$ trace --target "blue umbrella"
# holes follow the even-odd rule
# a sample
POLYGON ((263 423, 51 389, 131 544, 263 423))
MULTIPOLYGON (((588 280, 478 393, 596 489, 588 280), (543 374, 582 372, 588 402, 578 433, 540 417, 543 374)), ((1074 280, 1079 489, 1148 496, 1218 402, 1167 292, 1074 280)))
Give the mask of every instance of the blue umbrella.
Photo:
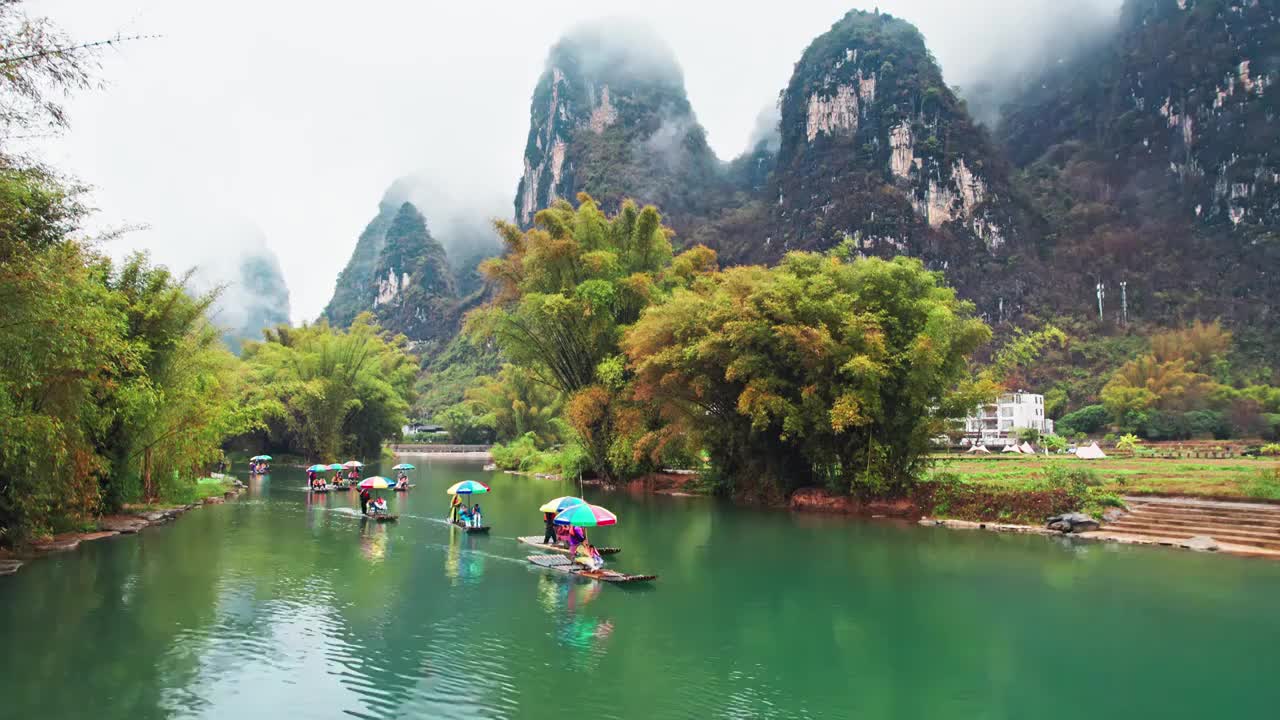
POLYGON ((315 464, 306 469, 310 472, 315 472, 317 473, 326 471, 330 468, 326 465, 315 464))
POLYGON ((448 489, 447 493, 453 495, 468 494, 481 494, 489 492, 490 488, 483 484, 478 482, 467 480, 455 484, 448 489))

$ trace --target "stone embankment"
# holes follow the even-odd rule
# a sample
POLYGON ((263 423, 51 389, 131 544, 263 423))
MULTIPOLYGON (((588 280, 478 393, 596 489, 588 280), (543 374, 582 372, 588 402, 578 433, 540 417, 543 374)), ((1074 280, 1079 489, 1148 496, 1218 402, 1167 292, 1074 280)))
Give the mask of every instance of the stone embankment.
POLYGON ((243 493, 246 487, 237 481, 235 486, 220 496, 210 496, 200 502, 161 509, 141 509, 135 512, 99 517, 97 529, 91 532, 59 534, 51 538, 33 543, 20 553, 7 553, 0 556, 0 576, 14 574, 29 560, 51 554, 75 550, 83 543, 137 533, 145 528, 170 522, 188 511, 205 505, 220 504, 243 493))
POLYGON ((1233 502, 1187 498, 1141 497, 1125 497, 1128 512, 1115 518, 1098 531, 1083 534, 1087 536, 1107 535, 1119 538, 1139 538, 1152 543, 1226 552, 1234 554, 1280 556, 1280 506, 1259 503, 1233 502))
MULTIPOLYGON (((1099 529, 1076 530, 1073 536, 1088 540, 1124 544, 1162 546, 1246 556, 1280 558, 1280 506, 1258 503, 1211 500, 1193 498, 1136 496, 1124 498, 1128 511, 1109 511, 1099 529)), ((1060 534, 1057 529, 997 523, 985 523, 933 518, 920 519, 922 525, 952 528, 1054 535, 1060 534)))

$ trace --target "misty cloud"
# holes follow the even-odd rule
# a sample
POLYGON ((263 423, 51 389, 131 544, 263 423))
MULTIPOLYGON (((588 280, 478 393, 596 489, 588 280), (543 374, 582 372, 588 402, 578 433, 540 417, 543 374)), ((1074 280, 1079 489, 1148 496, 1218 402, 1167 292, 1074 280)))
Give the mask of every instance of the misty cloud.
POLYGON ((779 104, 775 101, 763 108, 758 115, 748 140, 746 151, 750 152, 755 150, 763 143, 765 149, 771 152, 777 152, 781 143, 781 135, 780 131, 781 113, 779 104))
MULTIPOLYGON (((246 221, 229 218, 210 217, 187 237, 205 252, 194 266, 187 286, 195 294, 219 291, 210 317, 233 349, 238 349, 241 340, 261 338, 261 329, 290 321, 290 292, 284 280, 278 257, 270 248, 261 230, 246 221)), ((171 269, 179 273, 186 271, 179 267, 171 269)))
POLYGON ((667 42, 649 21, 628 17, 605 17, 578 24, 569 31, 549 56, 549 61, 571 56, 576 59, 583 74, 641 81, 657 81, 682 86, 684 82, 683 72, 677 57, 667 42))

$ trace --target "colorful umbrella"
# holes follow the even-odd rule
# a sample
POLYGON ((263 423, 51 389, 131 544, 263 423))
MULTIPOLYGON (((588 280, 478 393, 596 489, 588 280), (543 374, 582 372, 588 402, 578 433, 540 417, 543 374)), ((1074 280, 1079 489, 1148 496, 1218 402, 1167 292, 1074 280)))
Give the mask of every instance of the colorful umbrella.
POLYGON ((391 487, 391 483, 385 478, 380 476, 372 476, 363 480, 359 483, 358 487, 364 489, 386 489, 391 487))
POLYGON ((335 463, 327 466, 327 469, 333 471, 339 471, 343 469, 343 465, 335 463))
POLYGON ((549 501, 539 508, 540 512, 544 512, 559 513, 564 510, 573 506, 586 504, 586 501, 580 498, 571 496, 564 496, 549 501))
POLYGON ((251 457, 250 460, 257 461, 270 461, 273 459, 272 456, 266 455, 256 455, 258 456, 251 457))
POLYGON ((404 463, 396 465, 391 469, 396 470, 412 470, 416 469, 414 465, 407 463, 404 463))
POLYGON ((307 471, 312 472, 324 472, 328 470, 329 466, 317 464, 311 466, 307 468, 307 471))
POLYGON ((489 487, 481 483, 473 481, 467 480, 455 484, 447 490, 447 494, 455 495, 466 494, 483 494, 490 491, 489 487))
POLYGON ((361 468, 365 465, 358 461, 354 460, 350 460, 343 464, 343 467, 348 468, 361 468))
POLYGON ((586 504, 571 506, 559 513, 554 520, 556 524, 580 527, 596 527, 616 524, 618 518, 613 513, 603 507, 586 504))

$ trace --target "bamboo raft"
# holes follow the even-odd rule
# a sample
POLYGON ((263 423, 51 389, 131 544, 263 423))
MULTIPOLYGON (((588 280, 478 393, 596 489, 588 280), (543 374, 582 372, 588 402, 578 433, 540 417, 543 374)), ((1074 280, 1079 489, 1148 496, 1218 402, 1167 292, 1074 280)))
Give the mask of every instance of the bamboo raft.
POLYGON ((416 484, 410 484, 406 487, 397 487, 391 488, 395 491, 400 492, 406 492, 410 489, 416 487, 416 484))
POLYGON ((615 584, 620 584, 651 581, 657 579, 657 575, 632 575, 609 570, 601 570, 591 571, 576 565, 568 558, 562 555, 534 555, 526 557, 530 563, 543 568, 554 571, 615 584))
POLYGON ((326 493, 330 491, 330 487, 326 485, 321 487, 310 487, 309 491, 313 493, 326 493))
MULTIPOLYGON (((538 536, 523 536, 517 538, 517 542, 529 545, 543 550, 565 554, 569 554, 571 550, 566 546, 555 544, 546 544, 542 543, 542 537, 538 536)), ((620 548, 614 547, 596 547, 596 550, 602 555, 610 555, 620 553, 620 548)))
POLYGON ((398 520, 398 515, 390 514, 384 514, 380 513, 374 514, 365 513, 363 517, 379 522, 392 522, 398 520))
POLYGON ((480 526, 469 526, 457 521, 451 521, 451 524, 463 530, 468 533, 488 533, 492 527, 486 525, 480 526))

